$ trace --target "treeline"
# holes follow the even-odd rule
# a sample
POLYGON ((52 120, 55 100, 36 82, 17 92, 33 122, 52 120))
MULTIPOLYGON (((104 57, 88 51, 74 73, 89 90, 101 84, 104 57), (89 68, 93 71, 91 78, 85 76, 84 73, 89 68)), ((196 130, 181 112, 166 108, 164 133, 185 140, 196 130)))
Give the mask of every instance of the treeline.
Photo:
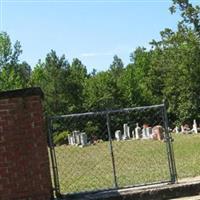
POLYGON ((116 54, 108 70, 99 72, 94 71, 88 74, 86 66, 80 60, 76 58, 70 64, 63 54, 60 58, 53 49, 49 52, 43 62, 39 61, 35 67, 31 68, 27 62, 20 62, 18 57, 22 54, 21 44, 17 41, 13 46, 7 33, 0 33, 0 91, 35 86, 41 87, 45 94, 45 112, 49 115, 72 113, 129 107, 157 104, 161 103, 163 99, 167 99, 168 105, 168 111, 171 121, 175 123, 181 123, 195 119, 200 119, 200 10, 199 6, 194 6, 187 0, 173 0, 173 4, 170 10, 173 14, 178 8, 183 19, 178 23, 176 32, 167 28, 160 33, 161 37, 160 41, 152 40, 150 50, 139 46, 130 56, 130 62, 126 67, 116 54))

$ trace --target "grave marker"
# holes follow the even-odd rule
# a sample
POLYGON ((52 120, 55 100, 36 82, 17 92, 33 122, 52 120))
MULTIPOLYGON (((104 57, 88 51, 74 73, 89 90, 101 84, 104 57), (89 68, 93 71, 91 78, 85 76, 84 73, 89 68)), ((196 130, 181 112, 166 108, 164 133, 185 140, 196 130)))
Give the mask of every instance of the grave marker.
POLYGON ((140 139, 141 137, 141 129, 138 124, 137 122, 135 130, 135 139, 140 139))
POLYGON ((118 141, 122 140, 122 135, 121 130, 116 130, 115 133, 115 139, 118 141))

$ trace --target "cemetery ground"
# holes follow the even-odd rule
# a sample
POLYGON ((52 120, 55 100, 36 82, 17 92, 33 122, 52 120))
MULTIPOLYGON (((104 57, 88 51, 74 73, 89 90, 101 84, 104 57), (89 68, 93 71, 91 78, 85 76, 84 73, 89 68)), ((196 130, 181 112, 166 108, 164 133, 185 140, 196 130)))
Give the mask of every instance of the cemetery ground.
MULTIPOLYGON (((73 146, 64 145, 55 148, 57 158, 58 170, 60 182, 60 187, 61 193, 88 191, 111 188, 113 187, 113 174, 109 146, 109 142, 102 142, 82 148, 73 146)), ((113 141, 113 148, 115 156, 116 175, 117 177, 118 187, 128 186, 129 185, 142 184, 160 181, 170 180, 169 170, 167 161, 166 146, 165 142, 149 140, 128 140, 126 141, 113 141)), ((200 176, 200 167, 199 163, 200 159, 200 134, 173 134, 174 141, 173 144, 178 177, 179 178, 200 176)))

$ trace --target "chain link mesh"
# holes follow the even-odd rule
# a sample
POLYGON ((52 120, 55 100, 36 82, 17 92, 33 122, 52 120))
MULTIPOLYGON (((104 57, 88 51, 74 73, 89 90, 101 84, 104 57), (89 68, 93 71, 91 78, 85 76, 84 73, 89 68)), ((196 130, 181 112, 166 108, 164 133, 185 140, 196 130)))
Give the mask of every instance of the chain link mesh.
POLYGON ((160 137, 154 133, 155 126, 164 127, 163 106, 159 105, 158 106, 135 108, 112 111, 106 111, 102 112, 77 114, 53 117, 52 119, 51 136, 57 162, 58 176, 61 193, 72 193, 99 190, 104 189, 128 187, 135 185, 142 185, 162 181, 170 181, 170 176, 168 162, 168 157, 165 139, 165 130, 163 133, 164 135, 160 137), (148 135, 146 131, 148 128, 148 135))
MULTIPOLYGON (((169 170, 167 158, 166 145, 164 141, 157 140, 153 140, 153 138, 143 137, 143 133, 139 140, 135 139, 132 139, 134 134, 136 134, 131 132, 131 139, 118 141, 114 140, 113 143, 113 147, 115 158, 115 162, 118 186, 120 187, 144 184, 156 182, 169 180, 169 170)), ((124 124, 128 124, 130 130, 135 130, 137 122, 143 131, 147 127, 151 129, 159 125, 159 126, 164 127, 163 114, 162 108, 155 108, 134 110, 126 113, 113 114, 111 117, 112 134, 115 129, 115 122, 117 117, 124 124)), ((119 125, 119 128, 123 131, 123 127, 119 125)))

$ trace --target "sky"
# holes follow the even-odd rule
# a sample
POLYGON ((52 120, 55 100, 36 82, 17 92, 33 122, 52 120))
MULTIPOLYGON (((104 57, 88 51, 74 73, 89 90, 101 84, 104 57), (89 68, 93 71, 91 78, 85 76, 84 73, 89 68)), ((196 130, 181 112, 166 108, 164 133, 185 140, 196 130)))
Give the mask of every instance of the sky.
POLYGON ((46 56, 52 49, 56 51, 59 56, 65 54, 67 60, 70 62, 75 58, 79 58, 87 68, 89 73, 94 68, 100 71, 108 69, 113 60, 113 56, 116 54, 122 59, 125 65, 130 62, 130 53, 134 51, 138 46, 142 46, 149 48, 149 42, 153 39, 159 40, 160 36, 160 31, 167 27, 176 30, 177 21, 180 19, 178 14, 171 15, 168 8, 171 6, 171 0, 59 0, 55 1, 51 0, 0 0, 0 31, 6 31, 9 35, 13 43, 18 39, 22 46, 23 53, 20 58, 28 62, 33 68, 39 59, 44 60, 46 56))

